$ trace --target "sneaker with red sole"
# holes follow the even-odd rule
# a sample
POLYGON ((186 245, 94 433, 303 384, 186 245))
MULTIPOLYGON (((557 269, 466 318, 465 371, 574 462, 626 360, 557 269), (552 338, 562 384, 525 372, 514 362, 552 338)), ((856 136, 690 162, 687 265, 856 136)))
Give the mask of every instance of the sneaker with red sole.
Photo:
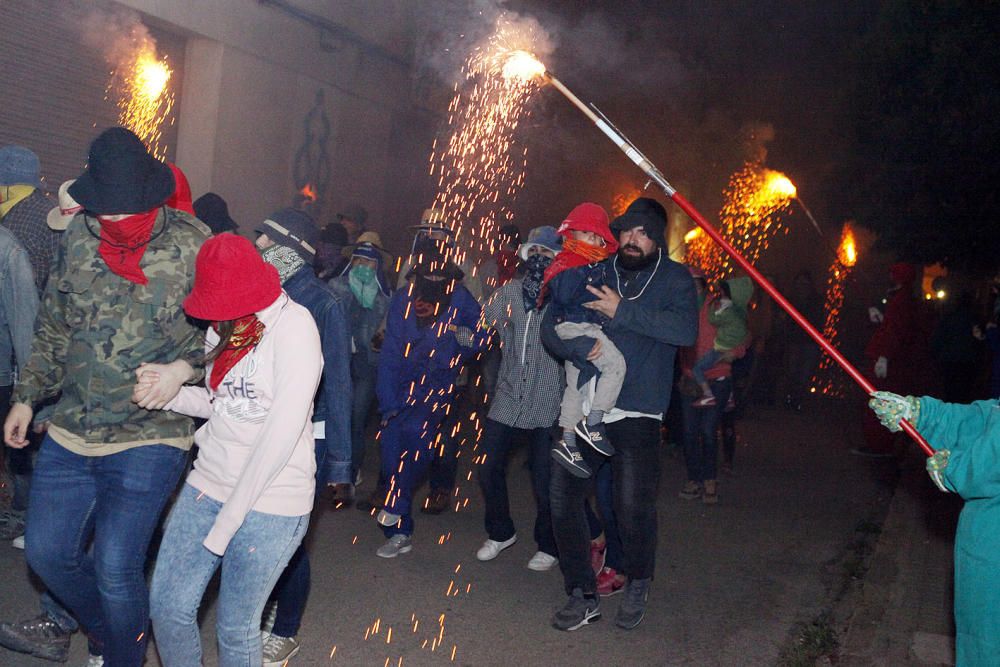
POLYGON ((609 567, 604 567, 597 576, 597 593, 602 597, 608 597, 622 592, 625 585, 625 578, 614 569, 609 567))

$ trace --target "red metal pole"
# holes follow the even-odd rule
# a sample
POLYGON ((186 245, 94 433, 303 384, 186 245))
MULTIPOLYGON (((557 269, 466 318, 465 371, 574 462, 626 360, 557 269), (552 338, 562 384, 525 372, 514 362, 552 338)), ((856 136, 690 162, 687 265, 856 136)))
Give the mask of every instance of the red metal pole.
MULTIPOLYGON (((673 191, 671 198, 702 230, 743 268, 759 286, 832 358, 833 358, 868 395, 877 390, 861 372, 850 363, 785 297, 730 244, 720 234, 679 192, 673 191)), ((899 425, 921 448, 927 456, 933 456, 934 450, 910 422, 902 420, 899 425)))

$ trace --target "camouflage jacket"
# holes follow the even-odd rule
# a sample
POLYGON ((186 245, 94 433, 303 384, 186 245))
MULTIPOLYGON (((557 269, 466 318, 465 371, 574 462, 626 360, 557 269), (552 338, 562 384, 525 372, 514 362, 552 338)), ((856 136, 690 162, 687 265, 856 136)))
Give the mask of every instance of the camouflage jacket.
POLYGON ((13 401, 33 405, 62 391, 51 418, 52 425, 79 437, 94 454, 113 453, 127 447, 114 445, 190 438, 193 432, 191 419, 168 411, 146 411, 130 401, 135 380, 134 371, 142 362, 167 363, 182 358, 196 367, 202 366, 203 334, 184 314, 181 303, 192 287, 196 254, 210 232, 199 220, 182 212, 164 207, 158 216, 140 266, 149 280, 147 285, 135 284, 111 272, 98 252, 100 223, 79 213, 64 233, 39 312, 31 357, 15 389, 13 401))

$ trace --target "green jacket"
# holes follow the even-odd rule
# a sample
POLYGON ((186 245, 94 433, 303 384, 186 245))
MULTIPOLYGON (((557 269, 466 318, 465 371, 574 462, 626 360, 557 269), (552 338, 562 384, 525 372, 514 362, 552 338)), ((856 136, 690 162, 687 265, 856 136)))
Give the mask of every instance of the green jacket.
POLYGON ((138 444, 167 440, 178 447, 190 446, 193 431, 191 419, 168 411, 146 411, 130 401, 135 379, 134 371, 142 362, 167 363, 182 358, 196 367, 202 366, 203 334, 184 314, 181 304, 193 285, 195 256, 210 232, 197 218, 164 206, 158 216, 140 265, 149 280, 147 285, 135 284, 111 272, 98 252, 99 222, 77 215, 62 236, 56 262, 49 279, 38 315, 31 357, 15 389, 13 401, 32 405, 62 392, 51 417, 52 426, 75 436, 75 447, 56 439, 73 451, 87 455, 112 454, 138 444))
POLYGON ((996 665, 1000 659, 1000 404, 995 400, 979 401, 968 405, 945 403, 929 397, 922 397, 917 427, 934 449, 949 449, 951 453, 944 474, 945 485, 965 499, 955 537, 955 607, 957 666, 996 665))
POLYGON ((744 342, 748 334, 747 316, 748 312, 748 305, 753 292, 753 286, 749 277, 740 277, 727 280, 732 298, 732 305, 721 312, 716 312, 716 305, 709 311, 708 320, 716 329, 716 338, 714 346, 716 350, 730 350, 739 346, 744 342))

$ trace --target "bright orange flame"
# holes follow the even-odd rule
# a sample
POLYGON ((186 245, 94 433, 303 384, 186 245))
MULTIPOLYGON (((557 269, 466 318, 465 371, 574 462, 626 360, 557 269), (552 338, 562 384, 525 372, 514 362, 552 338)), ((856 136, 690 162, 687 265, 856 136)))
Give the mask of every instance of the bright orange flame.
POLYGON ((310 203, 314 203, 317 199, 316 191, 311 183, 308 183, 299 190, 299 193, 310 203))
POLYGON ((138 94, 150 100, 158 100, 166 87, 172 72, 165 62, 157 60, 153 53, 143 53, 136 62, 135 83, 135 89, 138 94))
POLYGON ((767 169, 764 174, 765 181, 762 190, 771 196, 777 198, 791 198, 796 196, 797 190, 795 186, 786 175, 776 171, 767 169))
POLYGON ((686 233, 684 237, 684 242, 689 243, 697 238, 702 235, 703 231, 700 227, 695 227, 686 233))
POLYGON ((504 61, 501 69, 501 73, 504 79, 530 80, 536 77, 544 75, 546 69, 544 65, 534 56, 526 51, 520 50, 516 50, 509 53, 504 61))
POLYGON ((849 223, 845 223, 842 234, 841 241, 837 254, 840 262, 846 267, 853 267, 857 260, 857 252, 856 243, 852 227, 849 223))
POLYGON ((636 199, 642 195, 641 191, 634 187, 630 187, 627 191, 620 192, 613 197, 611 207, 610 213, 614 218, 624 214, 629 205, 636 199))

